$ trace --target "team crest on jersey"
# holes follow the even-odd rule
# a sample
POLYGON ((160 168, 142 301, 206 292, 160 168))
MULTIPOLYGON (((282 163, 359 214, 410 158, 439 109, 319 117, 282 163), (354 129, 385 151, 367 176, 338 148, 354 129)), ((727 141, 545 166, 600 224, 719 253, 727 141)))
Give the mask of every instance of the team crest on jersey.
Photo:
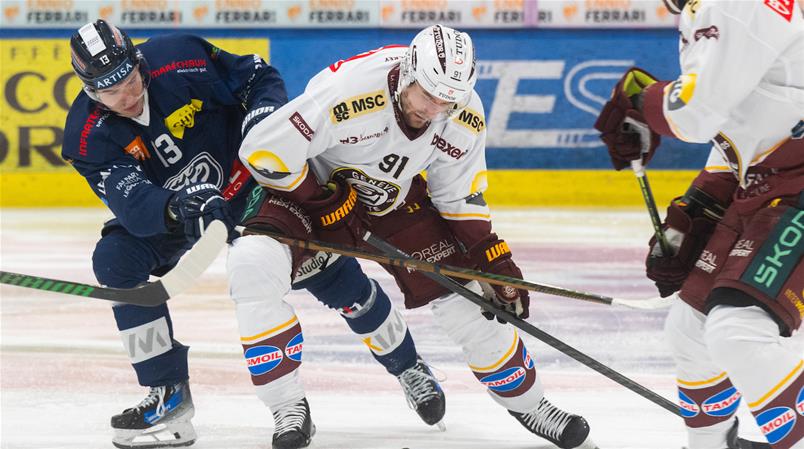
POLYGON ((785 438, 794 429, 797 417, 794 411, 788 407, 775 407, 761 413, 756 416, 756 421, 769 443, 774 444, 779 442, 785 438))
POLYGON ((190 103, 181 107, 170 114, 164 121, 167 128, 174 137, 181 139, 183 139, 185 128, 191 128, 195 126, 194 117, 197 112, 201 111, 203 104, 202 100, 196 99, 191 99, 190 103))
POLYGON ((277 367, 282 361, 284 357, 283 352, 278 348, 274 346, 265 345, 252 347, 246 350, 244 354, 247 362, 247 366, 250 372, 254 376, 261 375, 271 371, 277 367))
POLYGON ((146 145, 144 143, 141 137, 142 136, 138 136, 124 148, 125 152, 129 154, 139 161, 142 161, 151 157, 146 145))
POLYGON ((351 167, 344 167, 336 170, 332 173, 332 177, 341 179, 349 183, 356 191, 359 199, 369 213, 376 214, 380 214, 393 206, 401 191, 401 187, 393 183, 386 181, 370 177, 362 171, 351 167))
POLYGON ((465 108, 460 112, 458 116, 453 119, 454 122, 463 126, 471 131, 475 134, 478 134, 485 129, 485 124, 484 117, 478 112, 468 108, 465 108))
POLYGON ((377 91, 361 94, 339 102, 331 109, 330 119, 333 124, 337 124, 370 113, 379 111, 385 108, 387 103, 384 89, 377 91))
POLYGON ((164 183, 163 187, 170 190, 177 191, 189 185, 197 183, 209 183, 213 184, 219 188, 223 186, 223 170, 219 163, 207 152, 202 152, 196 156, 183 168, 175 175, 170 178, 164 183))

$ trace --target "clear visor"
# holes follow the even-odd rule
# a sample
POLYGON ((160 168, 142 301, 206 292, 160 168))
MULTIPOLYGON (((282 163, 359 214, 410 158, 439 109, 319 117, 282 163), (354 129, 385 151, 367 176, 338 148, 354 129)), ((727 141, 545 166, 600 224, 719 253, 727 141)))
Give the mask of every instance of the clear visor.
POLYGON ((89 88, 85 89, 92 99, 100 103, 107 108, 113 111, 123 110, 139 102, 145 94, 150 80, 150 76, 143 76, 139 63, 127 78, 124 79, 116 85, 107 89, 96 90, 89 88))
POLYGON ((457 103, 444 101, 427 92, 418 83, 414 82, 405 87, 401 94, 400 108, 404 114, 424 121, 435 122, 446 120, 453 116, 455 112, 466 106, 465 104, 461 105, 457 103))

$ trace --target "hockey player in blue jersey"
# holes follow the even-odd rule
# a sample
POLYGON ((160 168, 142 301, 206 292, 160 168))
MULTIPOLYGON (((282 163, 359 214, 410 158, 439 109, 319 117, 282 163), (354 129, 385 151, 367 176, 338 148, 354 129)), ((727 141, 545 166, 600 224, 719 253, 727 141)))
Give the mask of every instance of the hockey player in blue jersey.
MULTIPOLYGON (((70 39, 73 69, 85 85, 73 103, 66 121, 62 155, 79 172, 116 217, 105 224, 93 255, 93 268, 99 284, 129 289, 167 272, 192 245, 212 220, 220 220, 230 229, 230 241, 240 238, 234 231, 235 224, 257 197, 258 214, 251 214, 251 222, 274 230, 303 229, 305 217, 288 201, 272 201, 272 196, 261 191, 237 157, 241 140, 254 125, 288 101, 283 82, 277 71, 256 55, 232 55, 193 35, 157 36, 135 47, 125 33, 102 20, 82 26, 70 39)), ((444 415, 444 394, 417 354, 407 326, 377 283, 365 276, 354 259, 325 254, 310 256, 293 252, 281 295, 291 288, 305 288, 327 306, 339 311, 354 332, 366 341, 376 359, 398 378, 410 402, 425 422, 435 425, 444 415), (381 335, 385 345, 372 344, 381 335)), ((188 382, 188 348, 175 339, 167 304, 151 308, 116 303, 112 312, 140 384, 151 388, 146 399, 112 418, 113 445, 123 448, 150 448, 191 445, 197 436, 191 422, 194 410, 188 382)), ((308 403, 301 388, 281 390, 283 379, 297 377, 303 339, 299 322, 285 323, 294 333, 279 364, 266 364, 261 349, 276 329, 261 328, 258 317, 249 314, 250 301, 258 301, 261 293, 274 294, 272 281, 253 271, 245 272, 249 289, 243 290, 243 272, 229 266, 232 291, 249 293, 234 296, 242 343, 256 393, 272 411, 275 423, 273 446, 278 449, 306 447, 314 432, 308 403)))

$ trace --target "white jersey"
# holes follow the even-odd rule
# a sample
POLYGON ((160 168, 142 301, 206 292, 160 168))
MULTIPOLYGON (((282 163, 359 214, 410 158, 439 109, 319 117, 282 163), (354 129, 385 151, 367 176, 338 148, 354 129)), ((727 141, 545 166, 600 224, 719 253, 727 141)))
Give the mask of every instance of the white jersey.
MULTIPOLYGON (((680 49, 681 77, 667 87, 664 92, 663 110, 665 118, 676 136, 686 141, 703 143, 712 140, 714 144, 706 169, 712 172, 732 171, 744 188, 748 184, 747 169, 762 162, 793 134, 793 129, 804 117, 804 17, 797 0, 690 0, 683 10, 679 26, 681 35, 680 49)), ((804 155, 785 155, 801 159, 804 155)))
POLYGON ((377 49, 331 65, 312 78, 303 93, 252 128, 242 143, 239 155, 262 185, 281 191, 292 191, 300 185, 310 166, 321 184, 335 176, 344 177, 358 192, 359 198, 370 214, 381 216, 401 206, 415 176, 426 170, 429 194, 434 204, 444 218, 456 220, 467 219, 489 220, 489 210, 484 201, 467 201, 486 189, 485 136, 485 119, 480 98, 475 91, 467 108, 452 118, 434 122, 422 130, 413 130, 406 126, 393 100, 398 76, 398 65, 408 47, 396 46, 377 49))

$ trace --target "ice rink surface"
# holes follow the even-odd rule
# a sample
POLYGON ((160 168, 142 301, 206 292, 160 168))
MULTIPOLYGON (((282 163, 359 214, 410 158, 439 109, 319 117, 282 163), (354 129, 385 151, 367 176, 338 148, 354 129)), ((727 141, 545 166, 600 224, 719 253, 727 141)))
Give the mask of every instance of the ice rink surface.
MULTIPOLYGON (((463 362, 461 352, 434 323, 427 308, 404 312, 420 353, 440 374, 447 401, 444 433, 424 425, 406 403, 397 380, 385 372, 335 312, 326 309, 305 292, 294 292, 287 298, 296 310, 305 332, 304 363, 301 369, 317 432, 311 447, 319 449, 543 449, 555 447, 527 432, 486 394, 463 362)), ((6 286, 0 287, 0 339, 0 444, 3 449, 52 448, 111 448, 110 416, 138 403, 148 391, 138 385, 121 344, 108 302, 6 286)), ((494 230, 507 240, 527 280, 624 298, 648 298, 657 293, 645 277, 643 261, 651 227, 645 210, 616 211, 555 209, 521 210, 494 210, 494 230)), ((247 449, 270 448, 273 423, 269 412, 254 394, 239 342, 233 306, 227 295, 224 251, 191 291, 169 301, 177 339, 191 347, 189 364, 196 411, 194 422, 199 438, 193 448, 247 449)), ((673 366, 661 332, 665 311, 640 311, 533 294, 530 322, 548 333, 675 402, 673 366)), ((534 358, 548 397, 557 405, 585 416, 601 449, 679 449, 686 442, 681 419, 529 336, 523 336, 534 358)), ((0 259, 2 270, 94 284, 90 256, 107 212, 100 210, 4 210, 0 210, 0 259)), ((379 280, 394 301, 401 307, 401 296, 392 280, 376 263, 364 262, 366 273, 379 280)), ((743 436, 762 438, 744 405, 740 411, 743 436)), ((800 334, 787 343, 804 348, 800 334)))

